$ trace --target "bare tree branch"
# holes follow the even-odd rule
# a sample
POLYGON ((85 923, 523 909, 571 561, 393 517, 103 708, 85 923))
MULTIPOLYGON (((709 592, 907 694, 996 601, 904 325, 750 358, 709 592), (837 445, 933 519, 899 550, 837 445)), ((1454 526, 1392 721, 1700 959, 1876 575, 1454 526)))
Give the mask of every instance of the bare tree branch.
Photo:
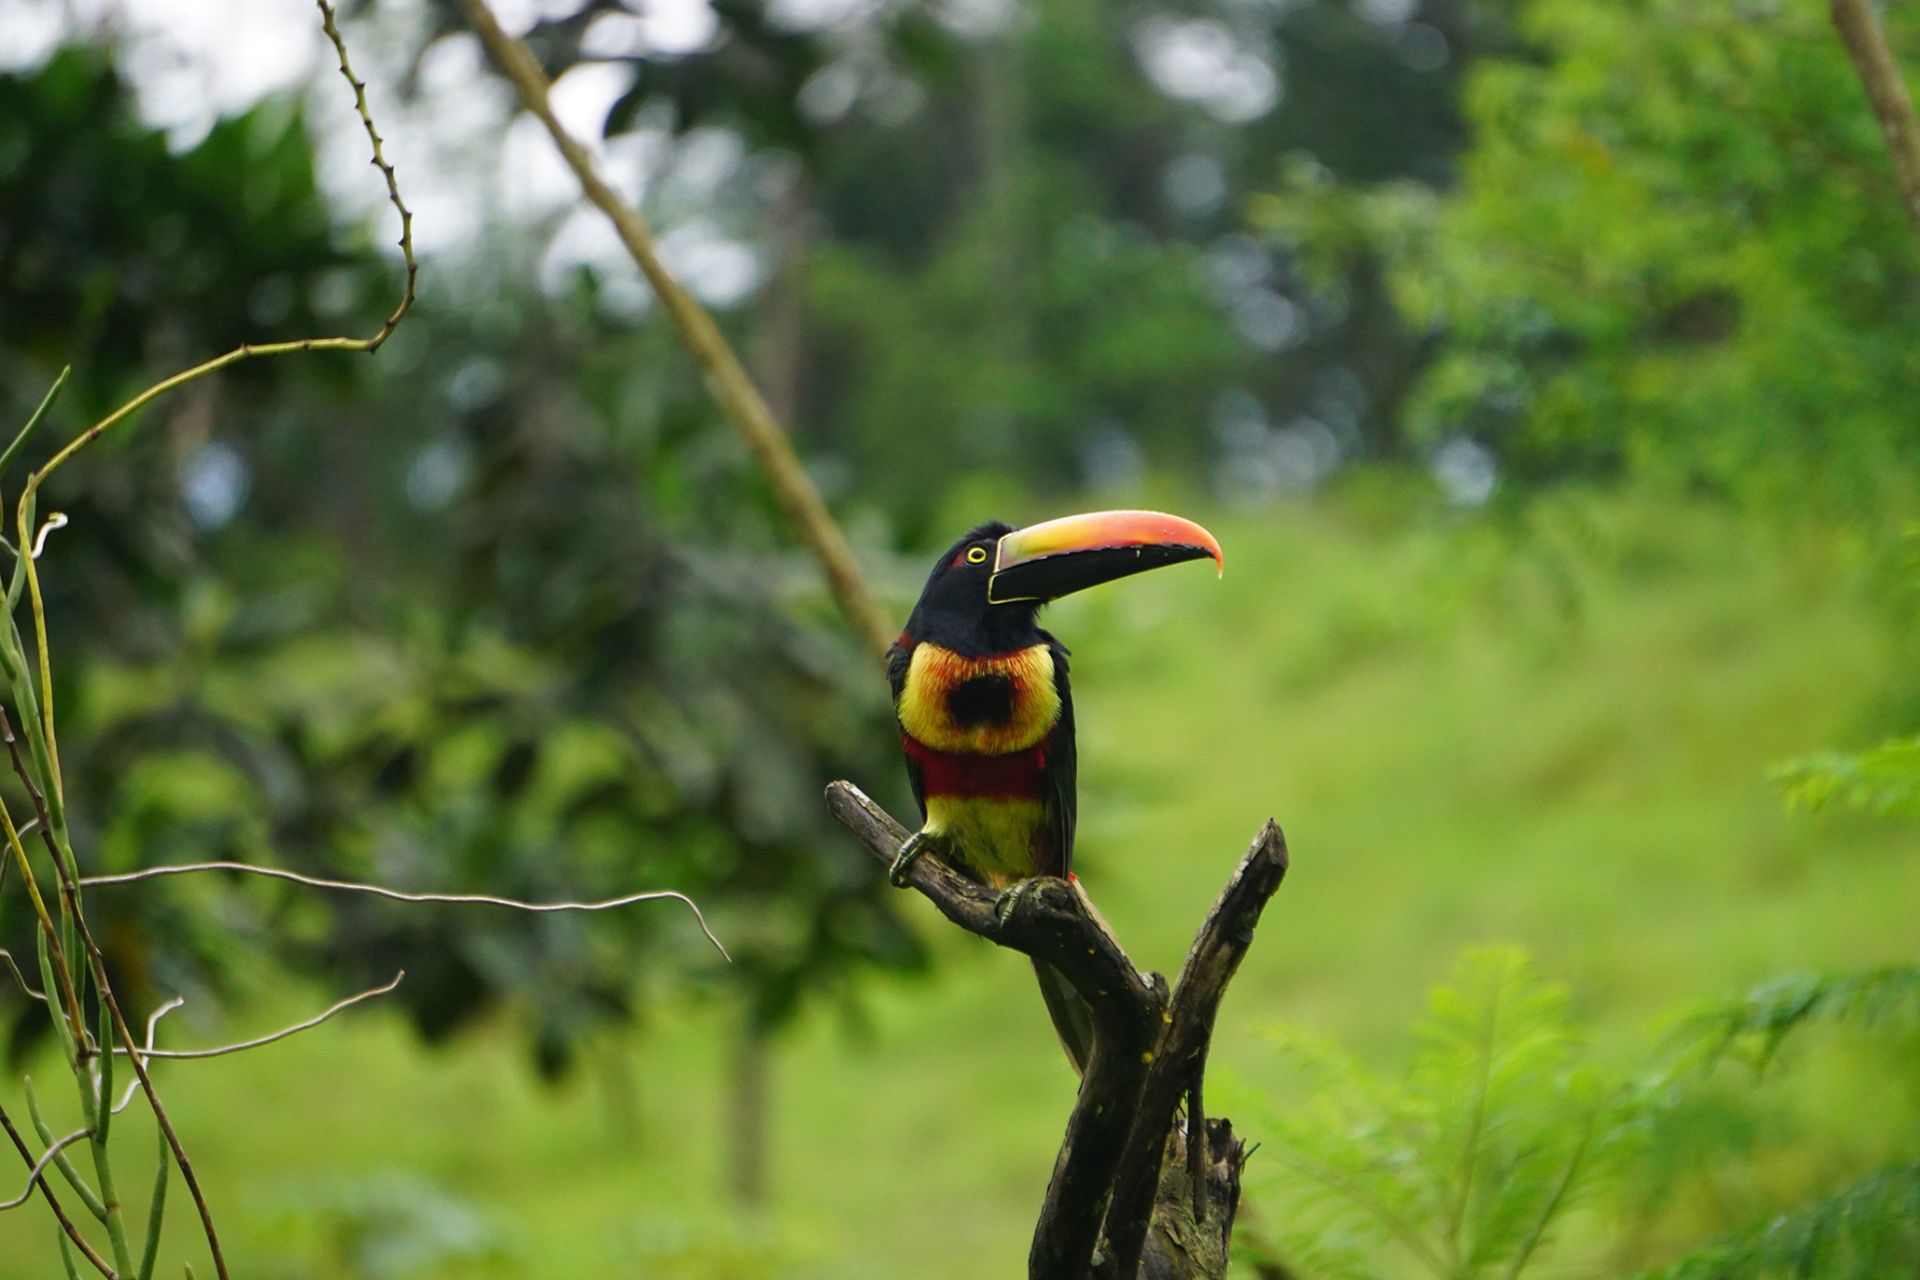
MULTIPOLYGON (((117 1274, 84 1237, 60 1203, 49 1181, 44 1177, 44 1169, 34 1178, 43 1196, 65 1235, 99 1273, 108 1280, 119 1280, 117 1274)), ((32 1152, 6 1112, 4 1106, 0 1106, 0 1124, 22 1158, 31 1168, 35 1163, 32 1152)))
MULTIPOLYGON (((1030 1252, 1031 1277, 1080 1277, 1086 1274, 1098 1241, 1102 1211, 1129 1129, 1166 999, 1164 982, 1141 976, 1119 945, 1086 908, 1083 897, 1066 881, 1048 876, 1025 882, 1025 890, 1011 899, 959 874, 937 858, 919 858, 907 870, 907 885, 920 891, 950 920, 980 937, 1044 961, 1060 970, 1091 1007, 1095 1025, 1094 1048, 1048 1188, 1030 1252)), ((834 782, 826 789, 830 810, 884 864, 891 865, 909 832, 850 783, 834 782)))
POLYGON ((1869 0, 1828 0, 1832 20, 1844 42, 1882 130, 1907 213, 1916 233, 1920 235, 1920 128, 1909 93, 1886 40, 1885 34, 1869 0))
POLYGON ((1169 1021, 1142 1093, 1131 1136, 1113 1186, 1113 1199, 1107 1215, 1107 1235, 1113 1275, 1130 1278, 1136 1274, 1159 1186, 1168 1137, 1182 1093, 1198 1093, 1220 1000, 1250 945, 1264 906, 1281 885, 1289 865, 1284 835, 1270 819, 1252 842, 1194 939, 1174 991, 1169 1021))
MULTIPOLYGON (((1024 952, 1060 969, 1094 1011, 1094 1048, 1039 1217, 1029 1258, 1029 1280, 1131 1280, 1143 1276, 1223 1276, 1243 1150, 1226 1120, 1206 1120, 1200 1108, 1202 1078, 1219 1003, 1249 945, 1262 910, 1285 876, 1288 856, 1280 829, 1269 820, 1245 854, 1194 939, 1170 1003, 1164 978, 1142 976, 1072 883, 1047 876, 1029 880, 1018 893, 1002 895, 966 877, 936 858, 921 858, 909 866, 905 878, 956 925, 999 945, 1024 952), (1158 1218, 1172 1243, 1142 1270, 1149 1225, 1158 1218), (1181 1096, 1191 1097, 1186 1132, 1175 1129, 1181 1096), (1175 1167, 1165 1165, 1170 1148, 1185 1158, 1175 1167), (1215 1207, 1209 1187, 1223 1191, 1215 1207)), ((834 782, 826 790, 830 810, 881 863, 890 865, 909 832, 849 782, 834 782)))
POLYGON ((855 635, 877 656, 886 653, 895 633, 872 596, 845 537, 782 428, 713 319, 664 267, 646 222, 603 178, 591 154, 558 120, 549 102, 550 85, 534 54, 500 27, 484 0, 461 0, 461 7, 493 62, 513 85, 524 107, 541 121, 590 202, 608 216, 628 252, 650 284, 695 361, 716 401, 737 429, 762 470, 787 521, 818 562, 839 607, 855 635))
MULTIPOLYGON (((919 858, 906 869, 906 885, 923 893, 951 922, 995 944, 1047 961, 1103 1001, 1111 1002, 1110 992, 1144 1007, 1161 1002, 1163 985, 1138 972, 1115 940, 1088 912, 1079 893, 1063 880, 1045 876, 1028 882, 1032 887, 1009 903, 999 892, 962 875, 937 858, 919 858)), ((825 789, 830 810, 877 858, 890 864, 909 833, 882 808, 849 782, 835 781, 825 789)))
POLYGON ((374 335, 365 341, 364 348, 370 354, 376 353, 402 321, 415 301, 418 267, 412 244, 412 215, 401 195, 394 166, 385 157, 382 139, 368 106, 365 83, 352 70, 345 42, 338 28, 333 4, 328 0, 315 0, 322 18, 323 30, 337 54, 339 71, 354 91, 356 109, 369 140, 371 151, 371 164, 381 172, 385 180, 389 199, 399 216, 401 234, 398 242, 406 269, 405 283, 401 298, 374 335))
MULTIPOLYGON (((271 1044, 322 1024, 345 1009, 389 993, 398 987, 406 975, 402 969, 390 981, 342 999, 315 1016, 254 1039, 211 1048, 195 1050, 156 1050, 152 1048, 150 1024, 148 1044, 139 1051, 150 1060, 179 1060, 216 1058, 271 1044)), ((129 1050, 116 1048, 114 1054, 125 1055, 129 1050)))
MULTIPOLYGON (((44 796, 23 759, 10 719, 0 708, 0 737, 4 738, 14 770, 27 791, 40 822, 39 832, 56 868, 73 925, 87 953, 97 994, 106 1009, 116 1035, 126 1049, 139 1083, 196 1206, 219 1280, 230 1280, 212 1212, 184 1146, 159 1095, 110 984, 103 955, 80 908, 79 887, 55 838, 44 796)), ((76 1032, 84 1033, 84 1024, 79 1025, 76 1032)))
POLYGON ((584 902, 533 903, 491 895, 405 892, 373 884, 314 877, 283 869, 228 861, 161 865, 130 872, 82 877, 79 882, 82 887, 104 887, 134 883, 168 876, 216 871, 226 871, 282 880, 327 890, 362 893, 402 902, 497 906, 530 913, 597 912, 653 901, 673 899, 688 906, 705 938, 727 959, 730 955, 709 927, 698 905, 686 895, 672 890, 648 891, 600 901, 584 902))

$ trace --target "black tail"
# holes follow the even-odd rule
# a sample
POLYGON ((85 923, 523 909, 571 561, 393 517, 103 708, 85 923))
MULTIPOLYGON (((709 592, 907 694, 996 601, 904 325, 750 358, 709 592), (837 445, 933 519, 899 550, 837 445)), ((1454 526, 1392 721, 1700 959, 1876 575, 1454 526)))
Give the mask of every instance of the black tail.
POLYGON ((1057 969, 1036 959, 1034 967, 1045 1003, 1063 1047, 1077 1073, 1084 1076, 1093 1047, 1093 1023, 1091 1010, 1064 975, 1057 969))

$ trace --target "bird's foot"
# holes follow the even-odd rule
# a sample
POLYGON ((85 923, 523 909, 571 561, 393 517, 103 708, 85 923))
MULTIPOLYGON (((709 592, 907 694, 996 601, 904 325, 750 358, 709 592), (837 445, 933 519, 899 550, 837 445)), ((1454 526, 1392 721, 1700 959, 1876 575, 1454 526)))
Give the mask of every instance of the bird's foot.
POLYGON ((902 844, 888 871, 890 882, 896 887, 904 887, 907 883, 907 873, 914 861, 929 851, 943 852, 946 846, 944 837, 923 830, 914 833, 902 844))
POLYGON ((1033 888, 1037 882, 1035 878, 1026 878, 1018 881, 1001 891, 995 903, 996 916, 1002 925, 1008 922, 1021 901, 1033 888))

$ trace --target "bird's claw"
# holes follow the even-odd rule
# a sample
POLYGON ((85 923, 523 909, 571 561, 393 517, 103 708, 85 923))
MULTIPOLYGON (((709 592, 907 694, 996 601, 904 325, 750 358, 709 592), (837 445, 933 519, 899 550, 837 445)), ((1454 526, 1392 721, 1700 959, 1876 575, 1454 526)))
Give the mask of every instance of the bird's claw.
POLYGON ((1028 878, 1016 882, 1001 892, 995 902, 995 911, 999 922, 1003 925, 1009 921, 1020 902, 1034 886, 1036 880, 1028 878))
POLYGON ((907 872, 915 860, 940 844, 939 838, 923 830, 914 833, 903 843, 889 868, 888 876, 891 884, 897 887, 905 887, 907 883, 907 872))

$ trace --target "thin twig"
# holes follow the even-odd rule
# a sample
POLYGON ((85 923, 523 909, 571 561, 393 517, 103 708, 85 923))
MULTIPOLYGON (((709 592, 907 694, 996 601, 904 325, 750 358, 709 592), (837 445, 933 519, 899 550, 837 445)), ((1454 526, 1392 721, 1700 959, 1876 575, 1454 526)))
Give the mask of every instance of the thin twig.
POLYGON ((646 222, 603 178, 590 152, 561 125, 550 104, 548 79, 532 52, 500 27, 484 0, 460 0, 462 8, 493 62, 513 85, 524 107, 541 121, 589 200, 609 218, 629 253, 661 301, 722 410, 733 423, 760 466, 787 521, 818 562, 838 606, 857 637, 876 655, 884 655, 896 634, 872 596, 849 545, 783 429, 713 319, 665 268, 646 222))
MULTIPOLYGON (((107 1280, 118 1280, 117 1274, 82 1235, 59 1201, 43 1170, 36 1180, 48 1205, 66 1236, 96 1270, 107 1280)), ((0 1128, 4 1130, 23 1159, 31 1166, 35 1162, 31 1150, 5 1110, 0 1104, 0 1128)))
POLYGON ((23 993, 30 999, 44 1004, 48 1001, 45 994, 33 989, 8 949, 0 948, 0 963, 4 964, 23 993))
MULTIPOLYGON (((389 198, 401 220, 400 248, 407 273, 400 301, 375 333, 368 338, 330 337, 242 345, 152 385, 72 439, 29 476, 16 506, 16 523, 20 545, 29 545, 28 531, 38 489, 68 460, 107 431, 160 396, 223 368, 248 359, 314 351, 342 351, 377 352, 411 308, 415 297, 417 272, 411 232, 412 215, 401 199, 393 166, 385 159, 381 139, 367 106, 364 83, 354 75, 329 0, 316 0, 326 34, 339 54, 340 70, 354 90, 356 108, 372 144, 372 162, 386 177, 389 198)), ((39 664, 41 715, 53 787, 61 791, 49 655, 41 589, 32 556, 18 561, 32 600, 39 664)))
POLYGON ((125 1047, 145 1096, 195 1202, 218 1278, 229 1280, 229 1274, 210 1208, 190 1160, 153 1083, 143 1055, 138 1052, 131 1030, 107 979, 105 960, 84 918, 76 922, 90 959, 98 994, 107 1007, 115 1033, 125 1047))
MULTIPOLYGON (((0 801, 0 829, 4 829, 9 850, 20 869, 25 888, 39 922, 46 945, 40 953, 43 960, 51 958, 51 965, 43 965, 43 983, 50 972, 55 980, 48 987, 57 986, 65 1005, 63 1022, 60 1016, 54 1018, 56 1034, 69 1060, 76 1069, 82 1065, 91 1046, 65 950, 39 889, 17 827, 4 801, 0 801)), ((11 748, 13 744, 11 725, 0 707, 0 726, 11 748)), ((16 769, 23 769, 15 746, 13 753, 16 769)), ((60 861, 57 848, 53 853, 56 864, 60 861)))
POLYGON ((53 1143, 31 1167, 28 1174, 25 1188, 18 1196, 8 1201, 0 1202, 0 1213, 23 1206, 30 1198, 43 1172, 65 1148, 91 1136, 92 1130, 83 1128, 67 1135, 53 1143))
POLYGON ((4 710, 0 707, 0 737, 4 738, 14 770, 24 785, 40 822, 40 833, 57 869, 73 924, 89 958, 97 995, 105 1006, 115 1034, 126 1048, 140 1085, 195 1204, 219 1280, 230 1279, 212 1212, 185 1148, 158 1093, 109 981, 104 958, 80 907, 78 885, 56 841, 48 813, 46 799, 20 754, 17 737, 4 710))
MULTIPOLYGON (((342 999, 315 1016, 255 1039, 206 1049, 161 1051, 152 1049, 151 1043, 140 1051, 148 1059, 174 1060, 215 1058, 271 1044, 322 1024, 345 1009, 391 992, 400 985, 406 973, 402 969, 388 982, 342 999)), ((125 1054, 127 1050, 115 1048, 114 1054, 125 1054)))
MULTIPOLYGON (((184 1005, 185 999, 176 995, 153 1011, 147 1020, 146 1037, 143 1052, 150 1055, 154 1048, 158 1022, 167 1014, 184 1005)), ((111 1107, 111 1114, 118 1115, 124 1112, 131 1103, 140 1086, 137 1079, 128 1083, 119 1102, 111 1107)))
MULTIPOLYGON (((387 162, 365 98, 364 84, 354 76, 329 0, 316 0, 324 29, 340 57, 340 71, 354 89, 356 107, 371 141, 374 164, 381 169, 401 222, 400 246, 407 271, 401 301, 370 338, 315 338, 268 344, 247 344, 156 383, 71 440, 29 476, 15 509, 19 547, 38 549, 28 535, 38 490, 68 460, 111 428, 166 393, 227 366, 251 358, 320 350, 378 351, 413 304, 417 271, 411 236, 411 215, 401 198, 392 165, 387 162)), ((49 799, 37 788, 22 761, 10 725, 5 734, 14 764, 33 798, 38 822, 61 879, 72 927, 85 945, 98 994, 118 1039, 124 1044, 140 1084, 195 1202, 218 1277, 228 1280, 228 1271, 211 1212, 186 1152, 164 1108, 107 977, 104 958, 79 908, 77 874, 64 857, 65 826, 56 840, 49 813, 49 799)), ((64 797, 54 719, 52 674, 43 597, 33 554, 16 557, 15 590, 22 575, 29 590, 35 626, 40 699, 34 736, 36 757, 44 763, 53 804, 64 814, 64 797)), ((63 1219, 71 1239, 104 1274, 114 1274, 63 1219)), ((74 1031, 84 1049, 87 1028, 76 1019, 74 1031)), ((17 854, 19 835, 9 828, 17 854)), ((24 696, 21 707, 31 707, 31 696, 24 696)))
POLYGON ((84 887, 103 887, 126 884, 167 876, 214 871, 228 871, 288 881, 320 889, 362 893, 402 902, 497 906, 532 913, 604 911, 645 902, 670 899, 688 906, 704 936, 725 957, 731 957, 711 930, 697 904, 685 894, 670 890, 648 891, 600 901, 580 902, 534 903, 489 895, 442 893, 408 893, 374 884, 314 877, 287 870, 228 861, 162 865, 131 872, 83 877, 79 882, 84 887))
POLYGON ((1920 235, 1920 123, 1903 79, 1886 40, 1884 31, 1869 0, 1828 0, 1832 20, 1846 47, 1881 128, 1909 220, 1920 235))
POLYGON ((412 247, 412 215, 401 195, 394 166, 385 158, 382 140, 367 102, 365 82, 359 79, 352 70, 345 41, 337 26, 335 11, 329 0, 315 0, 322 17, 323 30, 337 53, 340 72, 354 90, 356 108, 370 142, 372 163, 384 176, 390 201, 400 217, 401 233, 399 242, 406 268, 406 282, 402 296, 377 333, 365 341, 365 351, 375 353, 393 333, 415 302, 418 266, 412 247))

